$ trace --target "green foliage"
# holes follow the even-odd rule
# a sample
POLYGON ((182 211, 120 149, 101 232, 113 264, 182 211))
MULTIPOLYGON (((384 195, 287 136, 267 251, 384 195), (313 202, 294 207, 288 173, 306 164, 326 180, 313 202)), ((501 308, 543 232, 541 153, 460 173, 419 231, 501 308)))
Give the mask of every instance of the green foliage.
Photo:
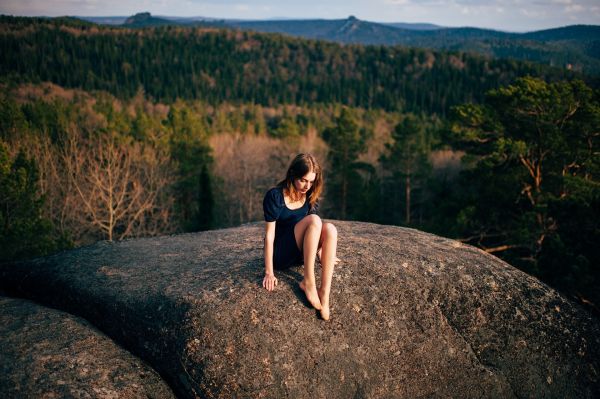
POLYGON ((354 209, 360 209, 362 204, 349 201, 350 193, 361 191, 363 183, 362 178, 358 171, 363 165, 357 161, 360 154, 366 150, 366 141, 368 133, 365 129, 361 129, 356 119, 356 115, 348 108, 344 107, 336 120, 335 125, 328 128, 323 132, 323 138, 329 146, 329 158, 331 166, 328 193, 331 203, 335 203, 339 208, 333 210, 336 215, 343 219, 350 218, 358 211, 354 209))
POLYGON ((206 127, 196 113, 185 104, 180 102, 171 106, 165 125, 170 131, 170 139, 171 157, 176 164, 178 174, 175 189, 177 201, 178 213, 185 230, 190 231, 206 230, 212 227, 214 201, 212 196, 211 181, 208 171, 212 162, 211 150, 206 141, 206 127))
POLYGON ((6 140, 18 138, 19 135, 28 130, 28 125, 27 120, 20 106, 12 99, 2 97, 4 98, 0 98, 0 140, 6 140))
MULTIPOLYGON (((251 21, 227 21, 226 24, 248 30, 283 33, 292 36, 299 36, 307 38, 315 38, 342 43, 398 45, 432 49, 442 49, 472 53, 479 53, 492 58, 508 58, 531 61, 570 68, 597 75, 600 71, 599 49, 600 27, 592 25, 577 25, 547 30, 524 33, 513 33, 474 28, 454 28, 419 30, 407 29, 397 29, 393 27, 350 18, 342 20, 251 21)), ((383 46, 382 53, 387 49, 383 46)))
POLYGON ((48 20, 1 18, 0 47, 0 75, 22 82, 50 81, 65 87, 107 91, 122 99, 134 97, 141 87, 146 94, 158 101, 172 102, 178 99, 201 100, 215 106, 225 102, 252 102, 266 106, 282 104, 340 103, 349 106, 445 115, 451 106, 472 100, 481 101, 486 91, 512 82, 516 77, 528 74, 553 79, 574 75, 570 71, 510 60, 492 60, 467 54, 395 47, 344 45, 265 34, 216 29, 167 27, 146 29, 132 29, 100 27, 48 20))
POLYGON ((45 200, 39 195, 37 185, 38 171, 34 161, 28 158, 21 151, 13 160, 9 155, 7 145, 0 140, 0 261, 15 260, 43 255, 69 244, 61 236, 57 239, 53 237, 53 229, 50 221, 42 217, 41 212, 45 200))
POLYGON ((60 101, 49 102, 39 99, 32 102, 23 104, 21 108, 22 112, 28 123, 34 130, 40 131, 45 135, 49 136, 53 142, 61 141, 65 136, 67 129, 68 122, 71 118, 67 104, 60 101))
POLYGON ((296 123, 295 119, 288 115, 284 115, 283 117, 279 118, 273 118, 269 123, 270 127, 269 132, 272 137, 281 138, 297 137, 301 134, 299 125, 296 123))
POLYGON ((413 214, 417 212, 425 201, 427 180, 431 171, 431 167, 428 157, 432 149, 432 140, 427 131, 425 121, 417 119, 414 115, 408 115, 395 128, 392 134, 393 143, 385 145, 389 153, 381 157, 380 162, 389 175, 386 179, 384 188, 385 192, 384 196, 387 200, 385 207, 389 209, 391 221, 396 224, 411 225, 413 214), (399 212, 402 208, 404 217, 400 217, 399 212))
POLYGON ((563 289, 579 297, 591 301, 597 305, 600 301, 598 293, 598 286, 600 282, 600 272, 599 268, 600 250, 597 244, 600 238, 600 184, 576 177, 568 179, 570 197, 554 199, 549 202, 549 212, 557 221, 556 232, 545 240, 539 259, 541 277, 550 284, 563 289))
MULTIPOLYGON (((32 99, 28 90, 39 94, 39 86, 7 89, 0 97, 0 135, 6 143, 34 151, 10 160, 5 149, 2 161, 2 199, 12 204, 1 222, 10 219, 10 229, 4 231, 2 246, 15 252, 1 255, 6 258, 41 254, 62 246, 59 236, 42 216, 40 186, 49 194, 48 186, 34 183, 38 177, 32 157, 39 161, 43 179, 59 164, 49 157, 64 153, 71 137, 85 138, 116 134, 129 144, 159 149, 169 173, 164 209, 153 209, 147 218, 157 221, 155 229, 145 230, 151 234, 178 231, 192 231, 223 226, 216 209, 225 195, 217 190, 219 184, 213 159, 223 154, 213 154, 209 143, 219 142, 220 132, 244 135, 245 142, 284 148, 281 154, 270 155, 275 165, 288 155, 283 153, 298 143, 324 151, 320 138, 300 136, 310 127, 320 131, 329 151, 325 169, 326 189, 323 216, 328 217, 410 225, 443 235, 457 237, 486 249, 552 285, 599 304, 597 290, 600 256, 597 249, 600 201, 599 183, 598 130, 600 123, 599 93, 579 81, 550 82, 528 77, 501 88, 489 91, 484 103, 456 106, 452 124, 445 125, 435 116, 345 106, 341 102, 264 106, 259 103, 221 102, 218 96, 206 101, 178 100, 167 105, 150 100, 138 86, 132 100, 120 100, 106 92, 66 91, 55 86, 43 92, 46 98, 32 99), (439 149, 447 150, 448 143, 454 143, 454 155, 466 152, 460 176, 442 174, 432 155, 439 149), (52 151, 44 152, 41 143, 50 145, 52 151)), ((356 54, 315 42, 297 42, 300 50, 304 44, 325 60, 340 62, 329 68, 340 68, 356 58, 356 54)), ((252 194, 265 184, 249 171, 244 181, 252 194)), ((228 36, 216 34, 209 37, 225 46, 232 43, 228 36)), ((56 214, 47 215, 55 225, 66 231, 56 214)), ((329 82, 328 91, 348 94, 342 90, 329 82)), ((426 60, 426 53, 412 52, 416 59, 426 60)), ((268 86, 276 80, 273 74, 262 82, 268 86)), ((139 41, 158 33, 142 32, 139 41)), ((290 42, 272 37, 273 45, 290 42)), ((293 55, 278 47, 284 59, 293 55)), ((387 57, 394 52, 389 49, 378 54, 387 57)), ((236 72, 224 70, 234 81, 236 72)), ((64 190, 73 190, 66 179, 64 190)), ((253 150, 243 153, 251 159, 253 150)), ((268 90, 261 93, 269 99, 268 90)))
POLYGON ((599 280, 600 253, 595 243, 599 239, 600 161, 598 156, 600 113, 598 95, 580 81, 549 83, 529 77, 519 79, 512 85, 488 92, 487 104, 478 106, 469 105, 456 108, 456 123, 453 130, 466 149, 477 155, 477 161, 471 169, 464 172, 459 184, 461 193, 453 198, 458 206, 457 233, 462 236, 471 236, 476 243, 558 287, 600 303, 597 289, 591 289, 599 280))

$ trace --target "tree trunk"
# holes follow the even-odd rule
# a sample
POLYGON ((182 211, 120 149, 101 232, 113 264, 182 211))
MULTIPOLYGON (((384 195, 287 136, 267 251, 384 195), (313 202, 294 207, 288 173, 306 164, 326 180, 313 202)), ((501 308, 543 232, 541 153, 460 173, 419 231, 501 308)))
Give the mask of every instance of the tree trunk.
POLYGON ((411 223, 411 177, 410 173, 407 173, 405 179, 405 224, 408 225, 411 223))
POLYGON ((341 200, 341 219, 344 220, 346 219, 347 193, 347 179, 345 171, 342 175, 341 200))

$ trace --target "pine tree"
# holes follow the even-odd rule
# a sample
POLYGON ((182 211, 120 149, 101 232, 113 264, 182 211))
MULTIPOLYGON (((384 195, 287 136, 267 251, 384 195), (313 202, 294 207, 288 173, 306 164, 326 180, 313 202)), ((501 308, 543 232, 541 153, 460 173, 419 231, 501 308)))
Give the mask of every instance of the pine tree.
POLYGON ((10 158, 7 145, 0 140, 0 261, 20 259, 44 255, 58 249, 61 245, 66 247, 67 243, 53 238, 53 228, 51 222, 42 217, 42 209, 45 199, 39 195, 37 186, 38 180, 38 171, 34 160, 27 158, 23 152, 19 152, 14 159, 10 158))
POLYGON ((361 188, 361 178, 357 171, 360 166, 358 160, 358 156, 366 150, 366 138, 367 132, 359 127, 356 117, 349 108, 343 106, 340 116, 336 118, 335 125, 328 128, 323 132, 323 137, 329 146, 329 158, 331 166, 331 170, 329 174, 330 187, 328 193, 330 199, 335 205, 337 215, 342 219, 346 219, 349 215, 349 201, 350 191, 361 188))
POLYGON ((413 199, 415 190, 423 187, 431 167, 427 158, 431 150, 431 145, 427 138, 424 122, 418 120, 414 115, 408 115, 395 128, 392 134, 393 143, 385 145, 389 153, 381 158, 381 163, 385 170, 391 174, 389 178, 391 184, 387 185, 391 191, 388 196, 393 200, 390 209, 399 209, 400 201, 398 201, 399 194, 398 190, 403 188, 404 193, 404 225, 411 225, 414 208, 413 199))
POLYGON ((599 96, 580 81, 550 83, 534 78, 521 78, 511 85, 488 93, 486 105, 467 105, 456 108, 457 122, 453 131, 473 156, 473 166, 467 171, 468 181, 463 182, 464 191, 468 193, 463 203, 463 233, 477 238, 477 242, 489 252, 500 254, 511 262, 561 288, 591 297, 597 304, 600 299, 597 288, 592 288, 600 279, 600 254, 595 243, 600 239, 599 218, 600 190, 600 160, 598 156, 600 116, 599 96))
POLYGON ((185 104, 179 103, 172 106, 165 123, 172 133, 170 142, 172 159, 178 166, 178 177, 175 187, 177 199, 178 211, 184 228, 188 231, 195 231, 207 228, 211 226, 213 207, 213 202, 209 171, 212 163, 211 151, 207 141, 206 131, 201 118, 185 104))

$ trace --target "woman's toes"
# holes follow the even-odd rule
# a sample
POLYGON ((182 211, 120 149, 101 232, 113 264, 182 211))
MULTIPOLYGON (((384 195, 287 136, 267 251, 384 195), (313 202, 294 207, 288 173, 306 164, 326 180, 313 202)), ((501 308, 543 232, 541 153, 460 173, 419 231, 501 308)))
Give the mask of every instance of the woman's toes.
POLYGON ((330 311, 329 306, 323 306, 323 307, 320 311, 321 318, 326 321, 328 321, 330 318, 330 311))

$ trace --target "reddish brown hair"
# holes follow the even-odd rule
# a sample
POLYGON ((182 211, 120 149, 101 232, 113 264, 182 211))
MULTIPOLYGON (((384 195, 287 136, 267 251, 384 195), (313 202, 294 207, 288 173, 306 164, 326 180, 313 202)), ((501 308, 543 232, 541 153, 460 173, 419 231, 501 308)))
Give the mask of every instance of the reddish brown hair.
POLYGON ((311 172, 315 173, 315 179, 310 189, 307 193, 307 197, 309 201, 311 208, 316 204, 320 197, 323 187, 323 180, 321 167, 315 157, 310 154, 306 154, 300 153, 292 161, 287 171, 285 179, 279 182, 278 186, 280 186, 287 190, 287 193, 293 197, 297 197, 298 193, 295 188, 294 183, 294 179, 300 179, 307 174, 311 172))

